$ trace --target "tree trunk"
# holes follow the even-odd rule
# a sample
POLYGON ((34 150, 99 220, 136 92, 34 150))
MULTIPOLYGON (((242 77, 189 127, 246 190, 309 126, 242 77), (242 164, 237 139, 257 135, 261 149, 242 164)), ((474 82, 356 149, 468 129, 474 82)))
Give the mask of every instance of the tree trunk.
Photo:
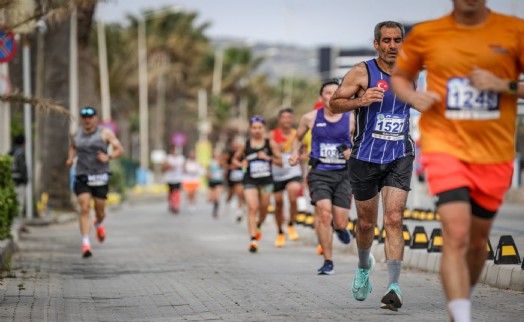
MULTIPOLYGON (((51 113, 39 113, 41 125, 36 140, 41 149, 41 157, 42 169, 39 179, 41 183, 42 191, 49 194, 49 206, 53 209, 72 209, 69 172, 65 167, 69 145, 69 124, 67 118, 51 113)), ((44 59, 46 68, 44 77, 45 81, 44 96, 61 103, 67 107, 69 103, 69 30, 69 18, 62 21, 50 25, 45 37, 46 54, 44 59)), ((79 73, 81 79, 79 91, 79 100, 80 106, 87 105, 97 106, 98 98, 96 94, 95 81, 92 60, 88 44, 92 18, 95 4, 78 6, 78 39, 79 73)))

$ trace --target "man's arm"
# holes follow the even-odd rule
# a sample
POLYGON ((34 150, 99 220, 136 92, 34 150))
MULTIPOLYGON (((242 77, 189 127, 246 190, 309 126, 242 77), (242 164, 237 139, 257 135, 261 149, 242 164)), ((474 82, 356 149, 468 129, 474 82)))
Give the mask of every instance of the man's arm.
POLYGON ((441 98, 439 94, 435 92, 418 92, 414 89, 413 84, 416 80, 417 73, 414 75, 398 68, 395 68, 391 77, 391 81, 392 87, 397 97, 401 100, 407 103, 420 112, 424 112, 430 108, 436 103, 441 101, 441 98))
POLYGON ((76 155, 76 147, 74 143, 74 135, 72 132, 70 135, 70 144, 68 154, 68 158, 66 161, 66 165, 67 167, 71 167, 73 163, 74 159, 74 158, 76 155))
POLYGON ((378 87, 368 88, 368 72, 365 63, 361 62, 353 67, 346 75, 343 80, 342 83, 333 95, 330 101, 330 108, 333 113, 342 113, 354 110, 364 106, 368 106, 372 103, 382 101, 384 96, 383 89, 378 87), (353 96, 358 95, 358 98, 353 96))
POLYGON ((473 86, 480 90, 494 91, 498 93, 507 93, 515 95, 520 98, 524 98, 524 84, 516 82, 517 88, 513 90, 510 90, 510 82, 513 80, 504 79, 500 78, 494 74, 490 71, 481 69, 477 67, 475 67, 469 76, 470 81, 473 86))
POLYGON ((99 153, 99 160, 102 162, 109 162, 109 160, 118 158, 119 157, 124 154, 123 148, 120 142, 116 136, 110 129, 106 128, 104 128, 102 134, 103 137, 106 142, 111 145, 113 150, 111 154, 110 155, 103 153, 99 153))
POLYGON ((292 142, 292 155, 290 156, 289 163, 292 166, 298 164, 300 155, 300 147, 301 149, 303 139, 307 132, 311 129, 314 118, 316 117, 317 111, 311 111, 302 116, 299 122, 299 126, 298 126, 296 134, 292 142))

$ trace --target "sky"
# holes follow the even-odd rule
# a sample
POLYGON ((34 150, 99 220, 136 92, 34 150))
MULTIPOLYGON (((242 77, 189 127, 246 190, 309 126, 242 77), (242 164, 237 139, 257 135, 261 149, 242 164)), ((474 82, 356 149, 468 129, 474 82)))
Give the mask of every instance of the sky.
MULTIPOLYGON (((238 38, 247 42, 260 41, 284 44, 292 44, 307 47, 317 47, 325 45, 345 47, 372 47, 373 29, 376 23, 386 20, 393 20, 405 23, 413 23, 440 17, 450 12, 452 7, 451 0, 170 0, 107 0, 107 3, 99 3, 97 17, 102 17, 106 23, 115 22, 125 23, 127 14, 138 15, 145 10, 159 10, 164 7, 179 6, 184 10, 199 12, 198 23, 210 22, 211 24, 206 33, 209 37, 231 37, 238 38)), ((524 0, 487 0, 488 7, 498 12, 515 15, 524 19, 524 0)))

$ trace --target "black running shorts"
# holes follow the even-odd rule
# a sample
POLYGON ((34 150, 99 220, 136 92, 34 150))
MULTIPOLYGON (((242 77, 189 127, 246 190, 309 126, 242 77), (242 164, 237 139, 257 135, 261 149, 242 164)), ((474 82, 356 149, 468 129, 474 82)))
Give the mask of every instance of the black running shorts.
POLYGON ((350 209, 351 203, 351 187, 347 169, 329 171, 325 170, 311 169, 308 175, 307 180, 310 192, 311 202, 314 205, 317 201, 325 199, 330 199, 333 205, 346 209, 350 209))
POLYGON ((368 200, 374 197, 385 186, 395 187, 407 191, 411 191, 410 186, 413 167, 414 156, 407 156, 387 164, 380 164, 362 161, 351 157, 349 164, 349 176, 355 200, 362 201, 368 200))
POLYGON ((109 190, 109 185, 95 186, 89 186, 87 183, 87 176, 80 175, 75 177, 74 186, 73 188, 74 192, 77 196, 83 193, 90 193, 94 197, 100 199, 107 199, 107 195, 109 190))

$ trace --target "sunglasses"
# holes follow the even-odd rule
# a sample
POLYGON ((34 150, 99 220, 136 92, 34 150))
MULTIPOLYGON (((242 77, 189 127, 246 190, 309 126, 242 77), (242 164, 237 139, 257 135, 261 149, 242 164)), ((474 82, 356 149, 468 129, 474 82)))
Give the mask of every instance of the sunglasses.
POLYGON ((84 117, 94 117, 92 116, 96 115, 96 111, 93 109, 90 108, 86 109, 82 109, 80 113, 81 116, 84 117))
POLYGON ((250 118, 250 122, 251 124, 255 122, 260 122, 264 124, 265 124, 265 119, 262 117, 258 116, 254 116, 250 118))

